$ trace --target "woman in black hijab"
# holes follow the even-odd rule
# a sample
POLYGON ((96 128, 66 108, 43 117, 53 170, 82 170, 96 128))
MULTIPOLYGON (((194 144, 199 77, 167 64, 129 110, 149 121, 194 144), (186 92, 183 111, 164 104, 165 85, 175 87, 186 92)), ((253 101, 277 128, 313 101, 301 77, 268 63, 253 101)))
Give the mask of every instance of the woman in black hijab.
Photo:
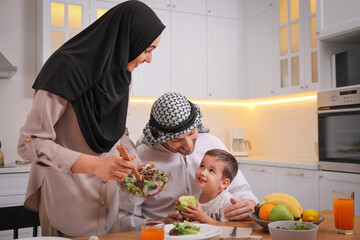
POLYGON ((161 33, 165 27, 151 9, 139 1, 129 1, 118 5, 111 9, 94 23, 67 42, 50 57, 41 70, 33 86, 36 91, 32 108, 24 125, 21 129, 18 145, 18 153, 23 159, 32 161, 25 204, 29 208, 39 212, 43 235, 70 237, 98 235, 119 231, 118 213, 119 205, 119 188, 116 182, 122 180, 136 164, 125 160, 117 153, 116 146, 120 144, 126 146, 131 155, 137 156, 134 146, 126 131, 126 121, 131 73, 138 65, 144 62, 151 63, 152 52, 159 44, 161 33))

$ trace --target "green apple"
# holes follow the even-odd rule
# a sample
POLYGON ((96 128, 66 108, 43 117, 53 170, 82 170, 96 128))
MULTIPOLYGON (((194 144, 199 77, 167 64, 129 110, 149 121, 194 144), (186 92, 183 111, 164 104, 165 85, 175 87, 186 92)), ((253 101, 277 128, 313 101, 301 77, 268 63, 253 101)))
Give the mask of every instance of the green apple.
POLYGON ((269 215, 269 220, 272 221, 293 221, 294 219, 294 217, 290 211, 285 205, 279 204, 272 208, 269 215))
POLYGON ((181 212, 187 212, 184 208, 184 207, 188 207, 189 203, 190 204, 194 206, 197 206, 197 202, 195 197, 193 196, 180 196, 182 197, 178 198, 177 202, 178 202, 177 206, 177 210, 181 212))

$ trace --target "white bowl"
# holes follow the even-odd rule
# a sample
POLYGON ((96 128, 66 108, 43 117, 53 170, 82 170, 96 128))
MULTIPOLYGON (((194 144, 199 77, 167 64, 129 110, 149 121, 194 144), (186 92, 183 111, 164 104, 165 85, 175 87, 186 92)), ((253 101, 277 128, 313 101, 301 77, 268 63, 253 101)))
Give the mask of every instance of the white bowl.
POLYGON ((269 231, 271 236, 273 240, 315 240, 317 235, 318 230, 318 226, 315 224, 308 222, 304 222, 305 226, 309 228, 308 230, 285 230, 280 228, 283 227, 288 228, 292 226, 301 224, 303 222, 295 221, 275 221, 277 222, 272 222, 268 224, 269 231))

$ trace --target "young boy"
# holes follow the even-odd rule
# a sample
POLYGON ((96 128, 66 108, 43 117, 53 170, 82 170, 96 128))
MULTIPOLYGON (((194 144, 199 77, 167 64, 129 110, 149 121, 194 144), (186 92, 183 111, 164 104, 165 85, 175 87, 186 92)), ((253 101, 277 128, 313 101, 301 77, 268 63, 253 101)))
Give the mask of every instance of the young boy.
POLYGON ((181 212, 182 218, 189 218, 204 223, 214 223, 217 221, 227 221, 224 216, 223 210, 232 205, 230 201, 232 194, 226 190, 226 188, 236 176, 238 169, 238 165, 236 159, 229 153, 220 149, 213 149, 206 152, 195 175, 195 180, 199 188, 202 189, 202 193, 195 195, 198 203, 198 207, 191 205, 185 209, 189 213, 181 212))

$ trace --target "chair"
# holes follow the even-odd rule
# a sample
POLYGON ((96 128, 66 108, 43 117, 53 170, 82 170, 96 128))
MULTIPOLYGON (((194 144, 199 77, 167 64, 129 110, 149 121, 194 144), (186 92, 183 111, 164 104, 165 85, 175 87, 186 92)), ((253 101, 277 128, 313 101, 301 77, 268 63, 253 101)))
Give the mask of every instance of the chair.
POLYGON ((29 210, 22 205, 23 206, 19 206, 5 207, 0 208, 0 231, 7 230, 13 230, 13 238, 16 239, 18 238, 18 229, 23 228, 33 227, 33 237, 37 237, 37 227, 40 226, 39 216, 38 212, 36 212, 29 210))

